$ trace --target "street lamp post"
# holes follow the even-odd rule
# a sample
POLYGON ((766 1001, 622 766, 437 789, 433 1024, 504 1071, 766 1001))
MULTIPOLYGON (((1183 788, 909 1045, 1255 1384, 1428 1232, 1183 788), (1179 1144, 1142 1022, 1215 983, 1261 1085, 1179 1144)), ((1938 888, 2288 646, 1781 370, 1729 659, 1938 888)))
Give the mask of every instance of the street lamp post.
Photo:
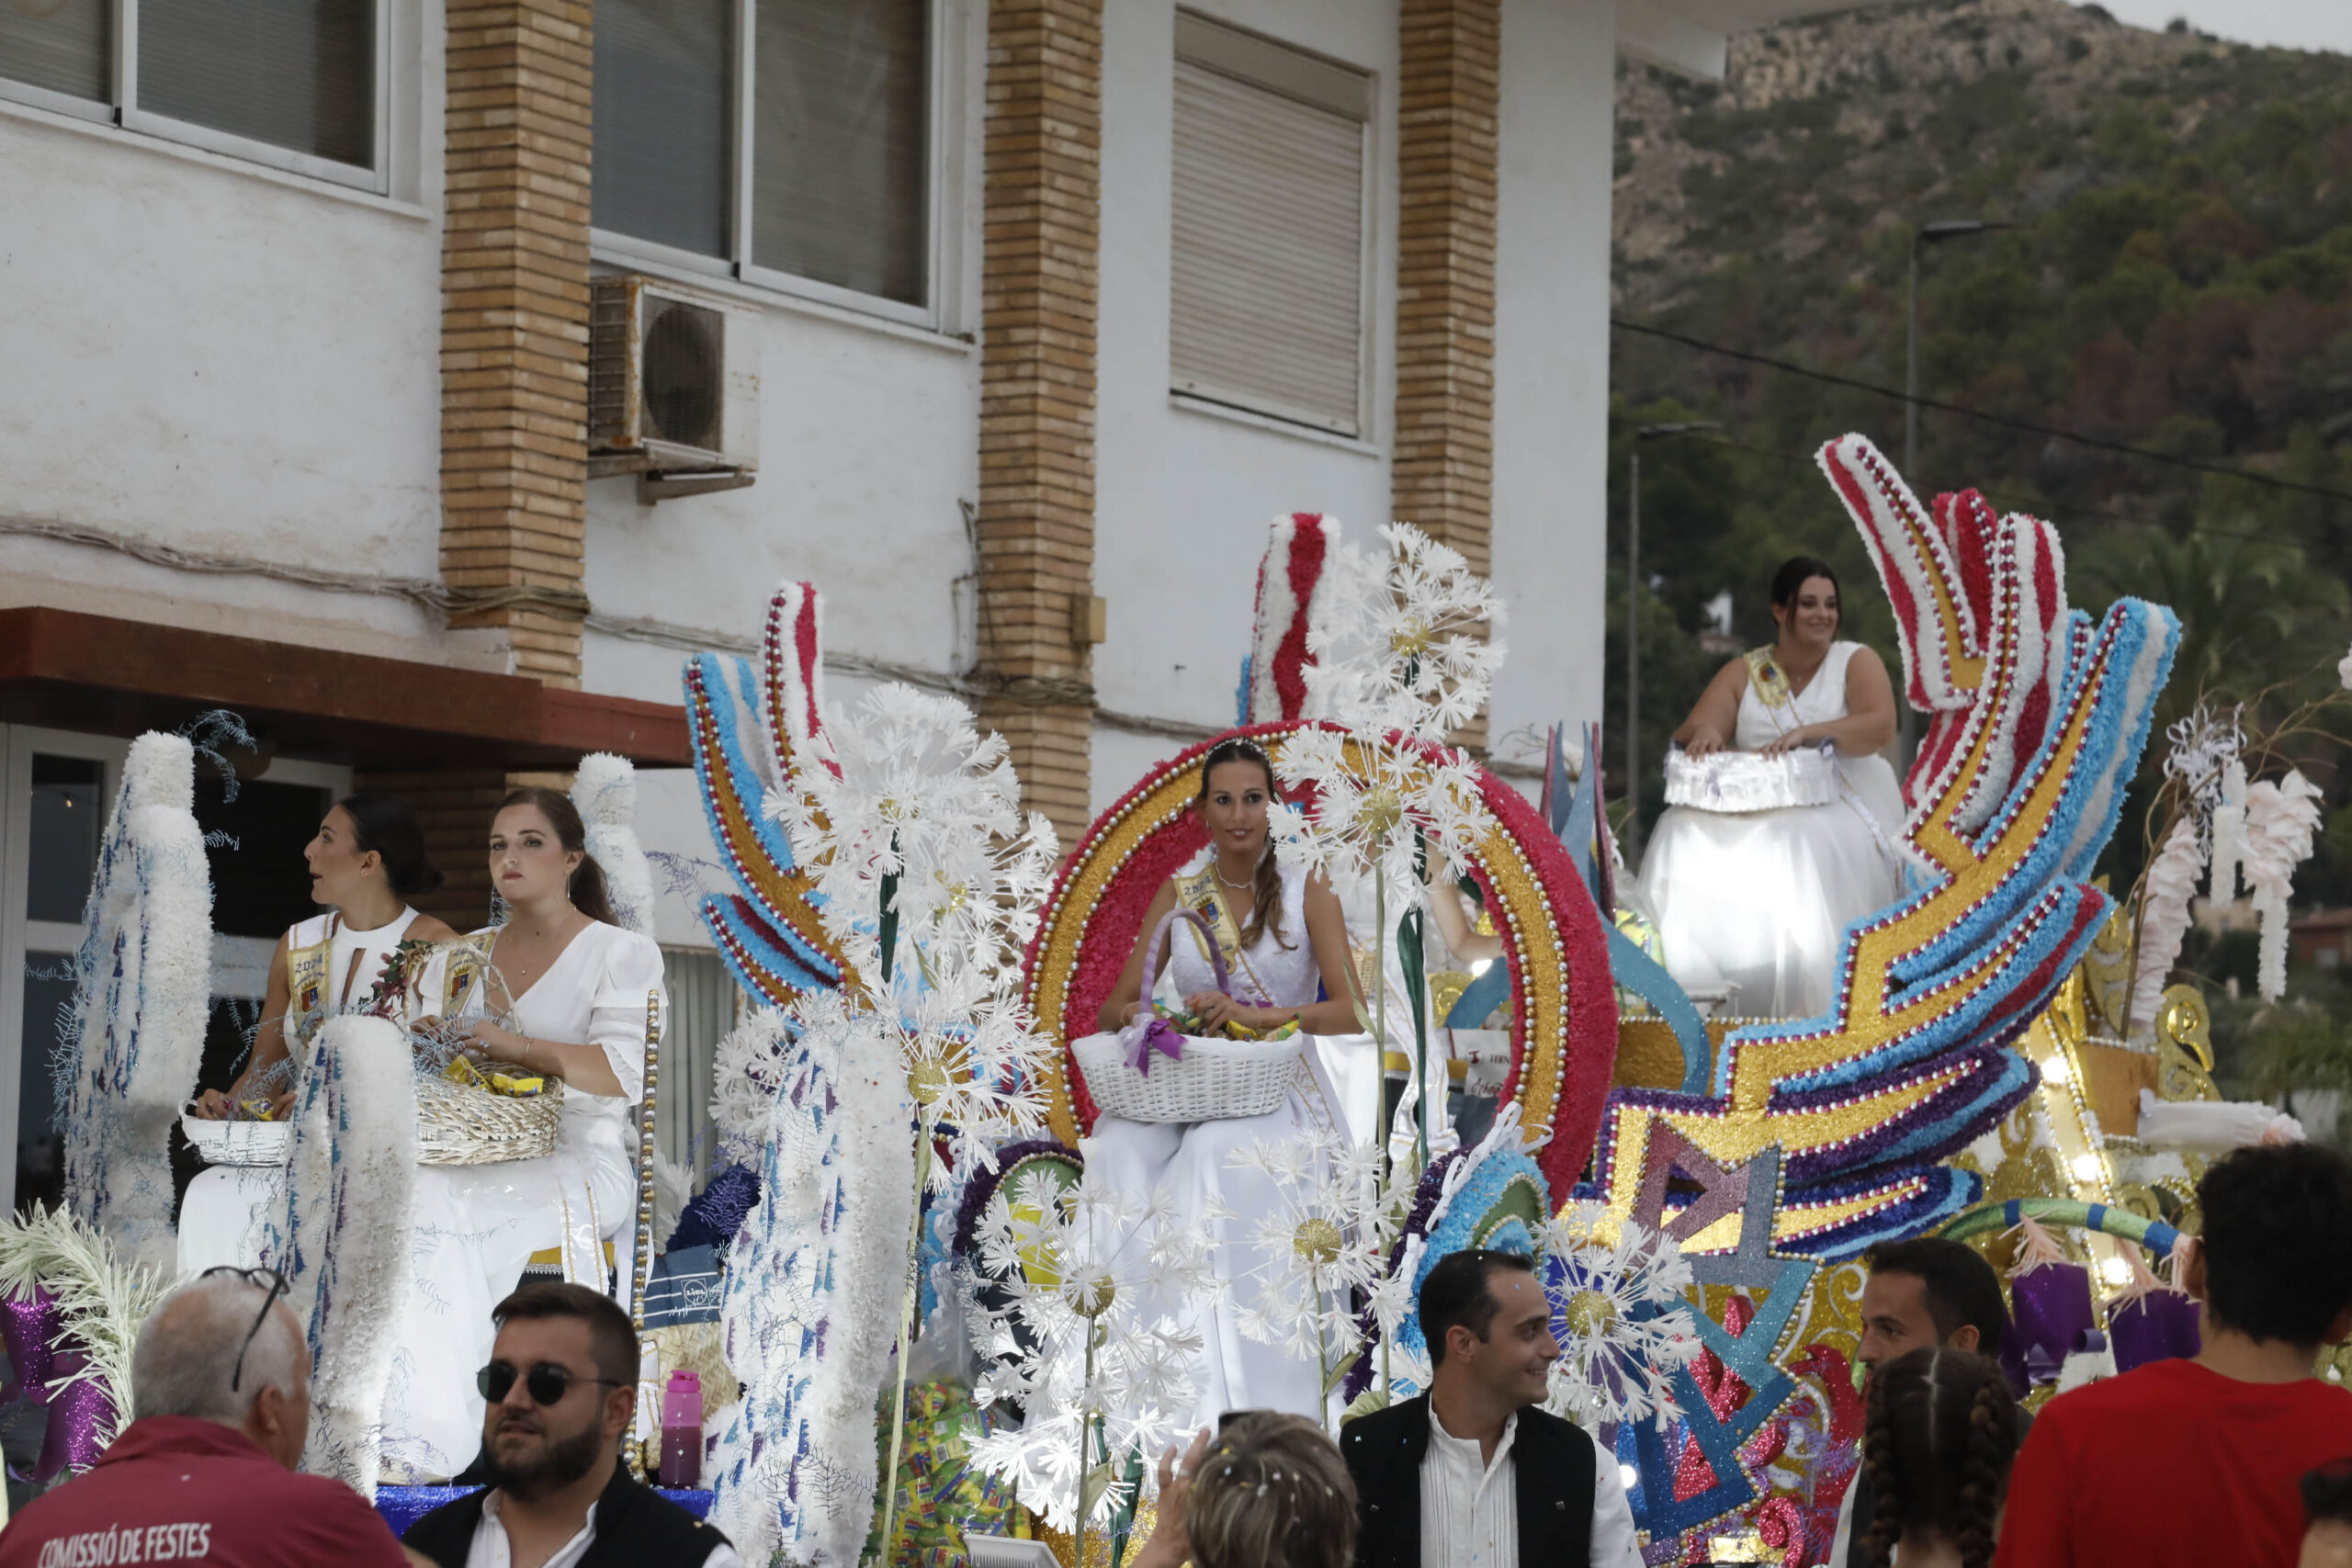
POLYGON ((1638 866, 1640 830, 1638 809, 1638 763, 1639 666, 1638 637, 1640 591, 1640 487, 1642 442, 1723 429, 1719 422, 1678 422, 1640 425, 1636 430, 1630 460, 1627 572, 1626 645, 1625 758, 1627 814, 1625 843, 1629 869, 1638 866))

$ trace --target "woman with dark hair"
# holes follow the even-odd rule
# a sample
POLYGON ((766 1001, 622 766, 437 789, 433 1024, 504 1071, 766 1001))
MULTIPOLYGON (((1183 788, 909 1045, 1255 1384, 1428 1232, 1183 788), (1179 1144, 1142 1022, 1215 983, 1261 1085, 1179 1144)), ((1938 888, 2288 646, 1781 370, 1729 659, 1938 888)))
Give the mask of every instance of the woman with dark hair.
POLYGON ((227 1119, 238 1106, 282 1118, 292 1100, 289 1062, 292 1046, 305 1043, 327 1016, 343 1011, 404 1018, 417 1009, 416 981, 425 948, 457 935, 447 925, 410 907, 408 899, 437 890, 444 877, 428 859, 421 824, 409 804, 390 795, 359 792, 331 807, 304 852, 312 898, 327 911, 300 922, 281 938, 268 972, 264 1007, 248 1065, 229 1091, 206 1090, 193 1112, 205 1119, 227 1119))
MULTIPOLYGON (((1266 812, 1278 795, 1270 761, 1256 741, 1235 737, 1208 750, 1193 809, 1210 838, 1208 851, 1156 892, 1127 962, 1097 1019, 1106 1033, 1148 1021, 1156 993, 1206 1034, 1238 1024, 1262 1035, 1290 1025, 1307 1034, 1348 1034, 1358 1027, 1350 996, 1349 942, 1340 904, 1322 874, 1281 865, 1271 846, 1266 812), (1217 987, 1211 940, 1223 959, 1228 990, 1217 987), (1188 918, 1168 922, 1167 940, 1155 942, 1166 917, 1181 908, 1188 918)), ((1180 1206, 1204 1221, 1224 1277, 1237 1280, 1255 1267, 1258 1252, 1249 1235, 1254 1220, 1278 1203, 1269 1180, 1257 1171, 1231 1168, 1227 1156, 1258 1142, 1277 1145, 1311 1127, 1343 1129, 1338 1100, 1309 1042, 1296 1085, 1272 1112, 1191 1122, 1142 1122, 1101 1115, 1087 1144, 1088 1166, 1119 1190, 1144 1198, 1164 1185, 1180 1206)), ((1201 1423, 1229 1408, 1277 1409, 1321 1419, 1324 1404, 1319 1366, 1240 1335, 1237 1304, 1221 1299, 1200 1325, 1204 1344, 1197 1388, 1201 1423)))
POLYGON ((1837 638, 1841 611, 1836 573, 1823 560, 1798 556, 1781 565, 1770 584, 1777 640, 1725 664, 1677 731, 1668 762, 1669 795, 1683 797, 1659 818, 1641 868, 1640 888, 1655 917, 1667 968, 1695 995, 1736 987, 1728 1009, 1746 1016, 1810 1018, 1825 1012, 1832 1000, 1839 945, 1848 926, 1890 903, 1901 890, 1902 795, 1892 764, 1878 752, 1895 738, 1895 697, 1883 662, 1866 645, 1837 638))
MULTIPOLYGON (((292 1105, 299 1056, 326 1019, 341 1012, 390 1017, 404 1027, 429 1008, 427 956, 434 944, 456 938, 449 926, 410 907, 408 899, 437 889, 443 875, 429 861, 419 819, 406 802, 388 795, 360 792, 332 806, 304 852, 312 898, 326 908, 285 932, 273 955, 248 1062, 229 1090, 205 1090, 189 1111, 198 1119, 284 1118, 292 1105)), ((272 1168, 224 1166, 199 1172, 184 1195, 178 1229, 178 1266, 184 1275, 221 1264, 250 1265, 258 1258, 255 1225, 277 1173, 272 1168)))
POLYGON ((2009 1474, 2019 1443, 2016 1404, 2005 1375, 1993 1359, 1962 1351, 1921 1348, 1874 1371, 1867 1389, 1862 1462, 1871 1479, 1877 1506, 1862 1551, 1873 1568, 1991 1568, 2009 1474))
POLYGON ((488 838, 488 864, 501 919, 469 937, 450 961, 453 972, 472 964, 480 982, 446 987, 467 998, 452 1017, 420 1019, 417 1031, 443 1041, 478 1068, 496 1062, 563 1085, 558 1149, 548 1157, 464 1167, 419 1167, 415 1202, 419 1234, 432 1239, 412 1250, 416 1282, 395 1350, 396 1376, 383 1409, 386 1461, 414 1476, 448 1476, 464 1468, 479 1443, 483 1408, 471 1375, 490 1356, 492 1309, 528 1266, 560 1268, 565 1279, 605 1291, 628 1279, 638 1190, 634 1109, 642 1100, 647 1030, 668 1013, 662 952, 650 938, 616 925, 601 870, 587 851, 583 821, 570 797, 551 788, 514 789, 498 806, 488 838))

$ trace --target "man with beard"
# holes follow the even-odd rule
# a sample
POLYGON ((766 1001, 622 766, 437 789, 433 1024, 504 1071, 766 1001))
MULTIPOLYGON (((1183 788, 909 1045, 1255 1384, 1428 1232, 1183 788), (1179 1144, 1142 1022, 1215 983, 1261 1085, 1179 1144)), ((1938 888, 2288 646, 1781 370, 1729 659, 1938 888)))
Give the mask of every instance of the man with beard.
POLYGON ((633 1424, 638 1343, 627 1314, 607 1296, 572 1283, 547 1282, 525 1286, 503 1300, 492 1313, 498 1330, 491 1362, 479 1375, 486 1407, 479 1474, 491 1485, 428 1513, 409 1529, 404 1542, 443 1568, 742 1568, 725 1536, 633 1479, 618 1459, 618 1443, 633 1424))

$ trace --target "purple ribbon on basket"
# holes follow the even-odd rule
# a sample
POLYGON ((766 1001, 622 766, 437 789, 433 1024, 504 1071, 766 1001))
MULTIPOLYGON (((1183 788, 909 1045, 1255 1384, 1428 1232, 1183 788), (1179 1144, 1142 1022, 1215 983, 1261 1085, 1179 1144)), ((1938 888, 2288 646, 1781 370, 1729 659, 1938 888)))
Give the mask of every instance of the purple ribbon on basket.
POLYGON ((1119 1034, 1130 1066, 1145 1077, 1149 1076, 1152 1055, 1155 1051, 1173 1061, 1182 1061, 1184 1036, 1163 1018, 1154 1014, 1129 1026, 1119 1034))
POLYGON ((54 1297, 37 1286, 30 1296, 0 1300, 0 1345, 5 1345, 13 1373, 7 1397, 22 1398, 47 1408, 44 1443, 34 1473, 35 1482, 46 1483, 65 1470, 85 1471, 100 1455, 99 1427, 115 1414, 104 1389, 93 1381, 82 1380, 52 1391, 51 1382, 85 1368, 87 1359, 76 1348, 59 1346, 59 1306, 54 1297))

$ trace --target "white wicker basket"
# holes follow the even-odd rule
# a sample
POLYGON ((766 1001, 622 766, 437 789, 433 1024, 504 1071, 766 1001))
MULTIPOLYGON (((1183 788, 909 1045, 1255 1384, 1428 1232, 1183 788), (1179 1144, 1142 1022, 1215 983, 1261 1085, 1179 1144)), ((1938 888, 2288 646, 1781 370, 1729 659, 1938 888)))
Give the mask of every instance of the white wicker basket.
POLYGON ((1837 763, 1827 742, 1818 748, 1804 747, 1772 757, 1748 752, 1723 750, 1700 758, 1689 757, 1678 745, 1669 751, 1666 765, 1668 804, 1720 813, 1739 814, 1790 807, 1827 806, 1838 799, 1837 763))
POLYGON ((294 1127, 290 1122, 208 1120, 184 1113, 180 1123, 190 1144, 208 1166, 263 1168, 283 1166, 288 1156, 294 1127))
MULTIPOLYGON (((459 1083, 432 1073, 416 1077, 418 1098, 418 1159, 420 1164, 455 1166, 481 1165, 544 1156, 555 1152, 560 1127, 563 1089, 560 1079, 548 1077, 542 1093, 526 1099, 501 1095, 478 1086, 459 1083)), ((482 1070, 502 1070, 519 1076, 537 1076, 522 1067, 491 1062, 482 1070)))
POLYGON ((1246 1041, 1185 1036, 1181 1061, 1154 1054, 1148 1077, 1129 1065, 1126 1047, 1115 1032, 1085 1036, 1071 1047, 1093 1101, 1103 1113, 1140 1122, 1193 1122, 1261 1115, 1277 1109, 1303 1069, 1303 1033, 1280 1040, 1246 1041))

